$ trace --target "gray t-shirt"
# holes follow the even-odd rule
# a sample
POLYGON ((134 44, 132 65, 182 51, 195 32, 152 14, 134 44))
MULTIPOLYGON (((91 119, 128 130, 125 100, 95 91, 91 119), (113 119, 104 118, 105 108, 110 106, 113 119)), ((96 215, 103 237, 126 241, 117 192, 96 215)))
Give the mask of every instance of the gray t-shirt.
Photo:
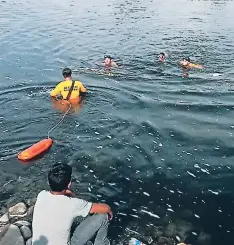
POLYGON ((62 195, 54 195, 47 191, 43 190, 38 195, 34 210, 32 226, 33 232, 33 245, 65 245, 69 244, 69 239, 71 226, 75 217, 79 216, 86 217, 89 213, 92 207, 92 203, 86 201, 78 198, 72 198, 62 195))

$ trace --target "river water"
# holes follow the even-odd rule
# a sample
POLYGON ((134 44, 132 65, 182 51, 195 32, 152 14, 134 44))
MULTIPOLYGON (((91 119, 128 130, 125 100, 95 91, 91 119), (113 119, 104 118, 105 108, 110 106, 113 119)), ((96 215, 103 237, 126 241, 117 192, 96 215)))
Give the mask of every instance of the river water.
POLYGON ((1 205, 9 205, 17 201, 35 197, 40 190, 47 187, 46 178, 50 166, 57 162, 66 162, 73 166, 73 190, 81 196, 93 201, 105 201, 111 205, 115 213, 113 227, 118 228, 118 234, 111 233, 113 237, 122 234, 127 226, 134 223, 136 228, 169 223, 181 219, 191 222, 194 227, 193 233, 206 232, 212 236, 212 244, 232 244, 234 240, 234 171, 233 167, 234 153, 233 143, 234 123, 233 81, 234 39, 233 18, 234 1, 140 0, 103 0, 97 1, 53 0, 47 1, 7 0, 0 2, 0 97, 1 105, 0 120, 1 130, 0 135, 1 205), (61 69, 67 66, 76 70, 73 77, 83 82, 87 87, 89 92, 80 108, 76 108, 76 112, 69 113, 65 120, 52 134, 54 143, 50 151, 42 157, 27 164, 23 164, 17 160, 17 153, 47 136, 47 131, 62 117, 62 112, 50 101, 49 92, 61 79, 61 69), (105 54, 111 54, 122 67, 114 71, 112 76, 79 68, 97 68, 105 54), (185 56, 189 56, 194 62, 204 64, 205 70, 192 70, 187 78, 182 78, 182 73, 177 64, 185 56), (161 52, 167 53, 167 61, 164 65, 157 62, 157 55, 161 52))

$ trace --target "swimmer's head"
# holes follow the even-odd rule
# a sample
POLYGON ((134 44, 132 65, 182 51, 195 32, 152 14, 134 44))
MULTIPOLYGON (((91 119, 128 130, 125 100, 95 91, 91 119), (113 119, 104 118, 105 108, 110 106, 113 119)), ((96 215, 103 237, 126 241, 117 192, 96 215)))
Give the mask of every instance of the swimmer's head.
POLYGON ((104 57, 104 61, 105 65, 108 65, 106 66, 111 65, 112 59, 110 55, 105 55, 104 57))
POLYGON ((71 166, 67 164, 58 163, 53 165, 52 166, 48 175, 48 183, 52 191, 59 192, 69 189, 71 182, 72 168, 71 166))
POLYGON ((158 57, 160 62, 164 62, 166 57, 165 58, 165 53, 161 52, 163 53, 160 53, 158 57))
POLYGON ((190 62, 190 58, 188 56, 187 58, 183 58, 180 62, 181 65, 184 66, 188 66, 190 62))
POLYGON ((70 68, 64 68, 62 71, 63 77, 66 78, 71 77, 72 72, 70 68))

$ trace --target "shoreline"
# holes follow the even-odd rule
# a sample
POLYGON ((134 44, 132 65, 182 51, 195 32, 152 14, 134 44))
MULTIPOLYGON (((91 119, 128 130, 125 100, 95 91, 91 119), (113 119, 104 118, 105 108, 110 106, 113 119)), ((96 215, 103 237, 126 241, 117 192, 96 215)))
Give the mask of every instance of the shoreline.
MULTIPOLYGON (((111 242, 113 245, 121 244, 119 245, 128 244, 131 238, 135 238, 139 240, 145 244, 158 245, 181 245, 186 244, 197 245, 211 245, 211 236, 205 232, 199 231, 198 235, 195 231, 194 232, 195 228, 192 223, 188 222, 184 220, 177 220, 174 222, 169 222, 165 224, 162 220, 160 225, 158 221, 156 225, 152 224, 143 228, 138 226, 137 227, 137 222, 133 222, 127 225, 123 232, 116 236, 119 238, 113 240, 110 235, 109 237, 111 242), (196 240, 195 238, 194 243, 188 242, 188 238, 192 235, 196 236, 196 240)), ((32 245, 32 222, 34 206, 36 201, 36 197, 32 199, 29 199, 24 202, 20 202, 8 208, 3 206, 0 211, 0 245, 32 245)))

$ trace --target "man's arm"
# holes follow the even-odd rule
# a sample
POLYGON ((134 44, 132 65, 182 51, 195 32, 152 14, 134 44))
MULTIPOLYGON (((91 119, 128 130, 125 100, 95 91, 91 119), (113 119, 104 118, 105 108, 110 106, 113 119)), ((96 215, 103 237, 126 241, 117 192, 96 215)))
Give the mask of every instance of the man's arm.
POLYGON ((112 61, 111 66, 117 68, 118 68, 118 66, 116 62, 114 61, 112 61))
POLYGON ((60 84, 58 84, 55 88, 55 89, 51 91, 50 96, 55 97, 60 94, 61 94, 60 84))
POLYGON ((101 204, 97 203, 93 203, 90 211, 90 214, 99 213, 107 213, 109 215, 109 219, 111 220, 113 216, 113 214, 109 205, 100 203, 101 204))
POLYGON ((190 69, 191 68, 203 69, 205 67, 203 65, 190 63, 189 67, 190 65, 190 69))
POLYGON ((85 92, 86 94, 87 90, 85 86, 80 82, 80 92, 84 94, 85 92))

